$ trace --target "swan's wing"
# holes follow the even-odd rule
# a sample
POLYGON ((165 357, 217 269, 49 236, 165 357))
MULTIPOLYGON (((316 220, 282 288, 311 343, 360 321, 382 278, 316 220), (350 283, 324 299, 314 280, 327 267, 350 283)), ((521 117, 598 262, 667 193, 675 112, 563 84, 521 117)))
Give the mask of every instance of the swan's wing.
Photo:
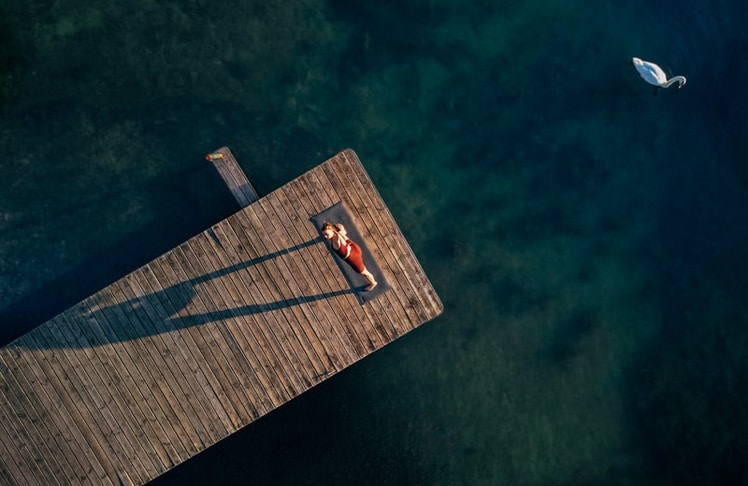
POLYGON ((667 80, 667 76, 663 70, 656 64, 652 63, 648 63, 655 76, 659 82, 666 82, 667 80))
POLYGON ((639 63, 635 63, 636 68, 642 78, 649 83, 655 85, 659 85, 663 83, 667 80, 667 77, 662 69, 656 64, 645 61, 640 61, 639 63))

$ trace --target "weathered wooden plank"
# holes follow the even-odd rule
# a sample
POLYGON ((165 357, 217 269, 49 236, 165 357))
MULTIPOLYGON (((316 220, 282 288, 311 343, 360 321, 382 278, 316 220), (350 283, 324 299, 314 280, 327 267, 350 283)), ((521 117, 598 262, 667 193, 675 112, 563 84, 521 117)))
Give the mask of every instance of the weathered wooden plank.
POLYGON ((115 301, 113 291, 120 286, 111 285, 87 300, 90 310, 96 317, 99 327, 92 327, 91 341, 79 344, 91 346, 99 345, 111 364, 111 377, 119 381, 118 388, 129 396, 128 400, 131 405, 126 409, 134 416, 134 425, 141 428, 145 435, 141 439, 146 441, 152 448, 158 469, 173 467, 180 455, 172 445, 171 440, 164 440, 166 433, 163 427, 166 417, 150 389, 142 386, 144 379, 143 371, 147 369, 150 363, 144 363, 138 359, 141 355, 138 340, 129 339, 133 334, 133 327, 120 325, 129 321, 115 301))
POLYGON ((193 299, 191 292, 187 292, 188 282, 180 282, 172 270, 172 265, 179 265, 172 261, 172 251, 155 261, 149 266, 164 290, 159 294, 163 297, 162 301, 170 315, 169 324, 173 327, 175 336, 179 336, 182 341, 179 347, 184 362, 191 372, 188 382, 202 407, 198 411, 202 416, 203 422, 211 432, 211 439, 225 436, 228 431, 233 430, 232 420, 236 420, 235 416, 231 418, 217 396, 215 391, 206 375, 210 368, 203 366, 204 359, 202 355, 195 356, 195 351, 199 353, 189 332, 184 332, 184 326, 191 327, 191 322, 182 320, 178 320, 180 313, 193 299))
POLYGON ((164 435, 161 440, 176 462, 190 457, 191 443, 179 417, 183 413, 174 390, 178 389, 168 367, 162 365, 162 355, 160 351, 166 346, 160 335, 152 336, 153 328, 147 328, 143 321, 149 318, 138 292, 134 294, 133 289, 140 289, 131 285, 132 277, 128 276, 107 288, 112 304, 111 308, 121 326, 128 330, 135 339, 137 351, 133 356, 137 356, 136 365, 140 371, 144 386, 153 398, 154 408, 160 411, 160 422, 164 435))
MULTIPOLYGON (((137 411, 136 405, 123 386, 122 379, 113 368, 112 361, 113 356, 105 346, 96 346, 97 340, 96 335, 101 333, 101 316, 90 315, 87 321, 88 326, 74 327, 81 322, 70 321, 69 313, 63 313, 57 317, 57 333, 53 335, 65 346, 69 346, 64 352, 76 373, 80 383, 84 385, 81 392, 101 403, 101 407, 106 408, 108 413, 103 415, 109 428, 117 437, 117 441, 122 447, 125 455, 116 459, 127 465, 130 476, 137 480, 148 477, 160 469, 152 458, 157 454, 146 439, 143 430, 132 411, 137 411)), ((90 313, 90 297, 76 308, 78 313, 90 313)), ((119 464, 118 470, 127 470, 119 464)))
POLYGON ((45 441, 46 432, 44 428, 42 407, 38 405, 37 395, 26 396, 19 384, 14 373, 7 381, 8 386, 5 392, 8 401, 3 404, 12 418, 22 418, 28 422, 28 426, 22 428, 18 427, 10 431, 14 441, 17 441, 24 452, 22 456, 29 470, 57 484, 56 478, 63 474, 54 446, 45 441))
MULTIPOLYGON (((294 349, 285 334, 279 335, 273 331, 273 327, 288 325, 277 313, 273 311, 273 299, 268 297, 267 282, 263 280, 251 258, 243 258, 239 256, 233 243, 238 242, 237 235, 227 220, 212 227, 213 238, 203 240, 203 251, 212 256, 211 261, 224 270, 231 269, 224 275, 224 283, 233 304, 232 311, 241 316, 245 324, 236 329, 247 346, 247 359, 256 360, 255 355, 259 353, 281 365, 288 361, 284 354, 293 355, 294 349), (263 328, 258 320, 265 321, 268 330, 260 335, 257 331, 263 328), (252 350, 252 343, 263 343, 257 351, 252 350)), ((298 376, 298 366, 290 368, 284 367, 285 373, 277 376, 293 380, 297 387, 303 387, 303 377, 298 376)))
MULTIPOLYGON (((337 347, 336 354, 342 361, 341 367, 348 366, 354 358, 355 354, 355 346, 344 333, 336 333, 339 339, 333 342, 343 347, 337 347)), ((264 252, 271 252, 278 251, 279 247, 274 244, 271 238, 263 238, 251 243, 264 252)), ((262 225, 265 220, 262 213, 253 212, 247 215, 251 218, 253 225, 262 225)), ((307 279, 298 276, 295 283, 299 285, 302 292, 310 292, 311 286, 307 283, 307 279)), ((331 305, 338 305, 334 299, 324 299, 331 305)), ((290 277, 291 275, 285 266, 282 272, 290 277)), ((317 321, 319 317, 312 317, 312 322, 317 321)))
POLYGON ((27 453, 25 449, 25 441, 19 439, 18 427, 20 427, 19 421, 12 413, 7 401, 0 399, 0 405, 4 405, 0 412, 0 431, 6 438, 3 442, 3 453, 0 457, 4 468, 11 479, 7 484, 29 485, 40 482, 40 475, 36 475, 31 466, 26 463, 26 459, 27 453))
POLYGON ((186 265, 192 266, 192 273, 206 275, 201 283, 205 297, 204 304, 213 311, 204 313, 214 321, 220 320, 224 324, 227 334, 224 338, 225 345, 230 347, 233 353, 241 355, 248 360, 245 366, 240 366, 237 374, 241 375, 243 370, 245 374, 242 378, 250 380, 258 387, 257 392, 258 401, 252 404, 254 409, 259 413, 266 409, 271 410, 276 407, 276 403, 280 403, 284 401, 276 391, 279 382, 276 373, 272 368, 268 359, 260 350, 249 348, 241 329, 248 327, 236 310, 226 304, 222 294, 223 290, 219 288, 214 280, 217 275, 206 271, 204 266, 200 264, 187 246, 183 245, 178 248, 186 265), (232 342, 238 346, 240 350, 235 350, 232 342))
POLYGON ((149 294, 145 296, 146 300, 157 314, 158 331, 168 345, 168 354, 162 354, 163 362, 171 371, 182 392, 183 411, 187 414, 182 423, 194 430, 194 435, 190 434, 195 442, 195 446, 200 450, 214 443, 219 433, 211 419, 205 391, 197 387, 195 380, 201 373, 190 352, 183 338, 175 329, 170 320, 173 310, 171 302, 167 296, 169 283, 165 281, 166 289, 159 278, 164 279, 156 265, 143 266, 144 278, 138 280, 149 294))
POLYGON ((71 322, 68 314, 64 313, 58 316, 59 325, 56 336, 71 348, 71 357, 79 363, 81 375, 90 380, 90 388, 99 392, 103 400, 112 411, 116 422, 111 424, 112 428, 122 427, 125 431, 122 435, 134 459, 129 459, 128 464, 141 463, 143 470, 143 477, 148 477, 163 468, 169 461, 162 464, 156 459, 166 457, 165 451, 159 447, 147 418, 142 415, 143 409, 142 402, 132 393, 128 384, 133 382, 129 369, 119 366, 119 356, 125 353, 114 349, 102 328, 106 322, 105 314, 94 312, 96 296, 85 300, 86 311, 92 313, 88 320, 88 326, 76 326, 77 322, 71 322), (101 392, 103 389, 111 393, 101 392))
MULTIPOLYGON (((244 261, 248 266, 247 271, 242 274, 242 280, 247 292, 248 302, 253 304, 259 309, 255 295, 260 298, 262 294, 254 292, 255 285, 266 285, 266 281, 263 278, 260 271, 252 271, 250 263, 265 257, 259 257, 253 258, 252 255, 258 255, 264 252, 253 245, 225 245, 226 250, 226 254, 232 262, 244 261)), ((215 227, 216 231, 221 236, 221 241, 228 242, 229 240, 240 241, 246 237, 241 224, 235 221, 232 225, 229 221, 225 221, 215 227)), ((311 344, 317 351, 317 357, 323 362, 315 361, 314 371, 319 374, 324 374, 334 366, 324 350, 320 351, 319 345, 311 344)), ((299 318, 303 315, 308 319, 313 319, 312 315, 295 313, 299 318)), ((291 286, 296 279, 289 279, 289 283, 291 286)), ((295 312, 297 306, 292 306, 295 312)))
MULTIPOLYGON (((287 320, 289 332, 296 338, 302 349, 299 354, 307 354, 301 359, 308 360, 310 372, 315 376, 326 373, 335 367, 330 357, 314 333, 304 331, 305 326, 309 331, 309 324, 313 325, 320 317, 311 312, 309 303, 322 298, 308 283, 307 275, 299 270, 295 262, 299 261, 305 245, 314 245, 314 241, 291 240, 285 237, 284 229, 288 224, 276 224, 269 230, 263 238, 254 245, 256 249, 278 255, 273 261, 275 271, 286 278, 274 278, 279 295, 284 296, 286 305, 278 310, 287 320)), ((268 206, 261 201, 254 208, 254 217, 260 220, 276 216, 268 214, 268 206)), ((284 217, 276 220, 280 222, 285 221, 284 217)), ((269 278, 275 277, 269 274, 269 278)))
POLYGON ((38 354, 37 361, 49 381, 56 390, 58 395, 73 418, 79 431, 86 436, 86 440, 97 459, 104 469, 110 482, 114 484, 120 484, 122 479, 109 458, 126 457, 119 452, 119 448, 111 434, 107 434, 108 426, 103 426, 104 422, 96 412, 92 413, 88 407, 92 404, 87 400, 82 398, 78 388, 71 379, 72 374, 64 368, 65 358, 60 356, 59 342, 55 343, 47 328, 55 324, 50 323, 43 332, 30 333, 23 338, 33 349, 42 349, 46 351, 38 354))
MULTIPOLYGON (((278 308, 284 304, 282 295, 274 278, 289 278, 278 273, 276 265, 278 256, 263 251, 256 245, 244 245, 244 249, 256 250, 256 252, 248 254, 250 264, 242 274, 242 278, 234 279, 234 275, 227 279, 228 287, 235 305, 240 309, 248 300, 252 305, 248 307, 244 306, 243 313, 247 319, 260 329, 264 329, 264 337, 277 359, 277 365, 283 373, 288 397, 293 397, 308 386, 308 378, 300 371, 297 354, 299 349, 287 331, 288 323, 278 308), (251 277, 252 287, 247 286, 247 277, 251 277), (240 289, 246 289, 244 295, 240 294, 240 289)), ((236 231, 246 223, 246 216, 254 213, 253 207, 229 219, 231 230, 236 231)))
POLYGON ((186 451, 176 436, 173 428, 167 426, 170 422, 173 413, 168 406, 164 406, 159 387, 142 385, 155 383, 153 377, 158 370, 147 351, 150 347, 150 342, 132 338, 141 334, 141 328, 133 313, 128 311, 132 308, 129 303, 120 301, 124 282, 120 281, 97 294, 90 300, 91 310, 101 316, 99 321, 105 334, 102 338, 118 346, 114 354, 120 362, 118 366, 120 373, 126 376, 126 386, 142 410, 144 425, 147 429, 149 439, 158 443, 158 454, 162 464, 166 465, 180 462, 180 458, 186 457, 186 451))
MULTIPOLYGON (((35 336, 38 349, 45 349, 44 358, 39 362, 46 364, 45 371, 51 381, 57 379, 56 387, 59 395, 61 390, 71 398, 65 403, 83 417, 83 421, 96 424, 93 430, 99 431, 99 445, 109 448, 108 457, 128 459, 132 457, 129 445, 123 438, 112 409, 107 406, 110 402, 102 398, 100 390, 93 386, 81 366, 76 355, 76 350, 68 347, 66 342, 61 337, 59 328, 67 325, 62 317, 58 316, 47 328, 45 333, 39 333, 35 336)), ((140 467, 139 461, 135 461, 136 467, 140 467)), ((95 367, 97 363, 91 363, 90 367, 95 367)))
MULTIPOLYGON (((23 484, 28 484, 28 482, 25 478, 16 480, 11 476, 10 469, 6 466, 5 461, 12 458, 12 451, 6 448, 4 443, 0 440, 0 484, 10 485, 21 484, 20 480, 23 480, 23 484)), ((0 424, 0 434, 4 434, 4 427, 0 424)))
POLYGON ((7 447, 13 447, 16 452, 14 458, 16 469, 16 476, 19 482, 27 482, 32 484, 36 481, 47 481, 51 484, 58 484, 52 469, 55 459, 46 447, 42 437, 38 435, 36 424, 39 419, 35 412, 34 407, 28 400, 25 394, 16 381, 13 373, 8 373, 1 395, 4 399, 2 404, 3 422, 8 435, 5 441, 7 447), (49 463, 43 461, 44 455, 48 455, 49 463))
POLYGON ((188 453, 193 455, 203 449, 205 445, 192 420, 195 414, 193 407, 189 402, 191 391, 185 382, 184 368, 180 368, 175 361, 172 350, 178 349, 182 343, 175 339, 172 329, 167 328, 164 323, 168 317, 155 296, 157 292, 150 284, 154 279, 146 267, 142 267, 125 278, 135 298, 137 298, 138 306, 134 309, 142 319, 150 332, 156 335, 157 339, 153 339, 154 347, 157 353, 153 355, 155 361, 160 364, 161 369, 167 377, 175 398, 172 404, 175 408, 177 420, 184 432, 183 441, 188 453))
POLYGON ((220 154, 220 157, 214 158, 211 161, 226 184, 232 194, 242 208, 246 207, 259 199, 257 192, 251 184, 228 147, 223 147, 212 153, 215 154, 220 154))
MULTIPOLYGON (((28 401, 27 406, 17 401, 15 405, 23 407, 22 410, 35 409, 39 411, 39 421, 38 426, 44 427, 42 439, 54 450, 52 454, 58 458, 57 462, 61 470, 53 473, 59 478, 80 479, 79 472, 84 472, 84 478, 91 473, 92 466, 88 464, 84 455, 73 453, 82 446, 71 433, 75 430, 66 420, 65 410, 61 410, 60 399, 54 394, 50 395, 48 388, 36 378, 40 372, 38 364, 33 361, 25 361, 20 354, 28 355, 31 351, 24 351, 6 348, 7 352, 0 353, 0 362, 4 368, 8 370, 8 375, 3 377, 3 390, 9 393, 13 381, 17 388, 24 391, 25 397, 28 401), (2 356, 8 354, 7 359, 2 356)), ((3 402, 0 406, 3 409, 13 410, 15 407, 9 403, 3 402)), ((0 418, 4 422, 6 418, 0 418)))
POLYGON ((229 334, 224 326, 218 325, 209 329, 203 329, 205 321, 204 316, 210 315, 212 307, 206 306, 203 301, 202 276, 196 276, 189 262, 185 258, 180 248, 169 253, 170 264, 166 271, 174 272, 173 278, 182 281, 186 291, 192 296, 184 307, 174 319, 186 320, 181 332, 192 340, 190 345, 197 354, 195 359, 203 364, 205 373, 218 402, 222 405, 231 421, 231 426, 235 429, 247 423, 258 414, 248 401, 248 397, 243 391, 255 388, 247 384, 252 375, 251 370, 236 360, 236 346, 233 339, 225 337, 229 334))
MULTIPOLYGON (((146 478, 157 470, 150 457, 151 451, 140 449, 135 439, 140 432, 132 422, 131 417, 127 410, 131 405, 121 392, 118 380, 109 376, 107 359, 99 354, 99 349, 90 348, 85 341, 76 341, 69 328, 70 324, 66 319, 66 312, 55 317, 56 325, 49 328, 52 336, 63 346, 67 346, 56 355, 64 360, 59 364, 67 370, 69 383, 74 383, 82 400, 88 403, 91 416, 97 415, 99 426, 104 436, 111 438, 109 442, 116 452, 113 462, 118 472, 125 469, 118 466, 118 462, 128 464, 130 475, 137 479, 146 478)), ((83 327, 82 332, 90 332, 90 326, 98 326, 92 317, 88 320, 89 326, 83 327)), ((82 303, 75 307, 81 315, 87 306, 82 303)))
POLYGON ((34 381, 29 384, 46 394, 48 402, 55 407, 51 414, 52 421, 55 425, 55 433, 61 437, 68 446, 71 455, 75 456, 75 462, 71 462, 71 467, 75 468, 76 461, 81 467, 70 480, 82 484, 113 484, 114 473, 113 469, 103 465, 100 459, 101 455, 96 453, 100 448, 91 437, 85 424, 75 409, 70 405, 70 401, 66 391, 61 394, 59 388, 54 386, 50 378, 50 371, 43 366, 44 360, 43 356, 47 351, 34 349, 26 350, 11 346, 2 350, 10 353, 5 359, 8 367, 12 361, 18 369, 22 369, 25 376, 32 374, 34 381))
POLYGON ((204 355, 207 361, 217 368, 216 375, 225 388, 232 389, 236 392, 237 407, 243 408, 241 419, 245 425, 248 420, 259 417, 266 411, 272 410, 273 406, 266 394, 267 385, 261 381, 256 370, 261 369, 261 362, 257 359, 247 362, 239 357, 247 357, 242 340, 238 340, 232 330, 235 325, 232 320, 223 315, 212 296, 210 284, 211 277, 196 270, 193 263, 185 256, 183 245, 173 251, 175 257, 180 261, 183 269, 193 275, 201 275, 191 279, 200 285, 201 291, 197 293, 195 302, 198 322, 205 324, 221 319, 224 323, 199 333, 204 337, 206 349, 204 355), (232 356, 232 361, 228 370, 221 360, 222 356, 232 356))
MULTIPOLYGON (((263 319, 266 325, 268 342, 275 347, 276 354, 288 380, 289 396, 295 396, 299 391, 308 387, 304 376, 298 347, 286 331, 288 324, 277 310, 279 295, 273 291, 274 280, 265 280, 263 285, 259 285, 249 292, 244 279, 235 272, 228 272, 222 279, 237 310, 249 320, 263 319), (252 308, 247 306, 248 299, 253 298, 258 293, 262 296, 260 301, 261 307, 252 308)), ((226 258, 225 251, 214 251, 218 248, 206 246, 202 247, 216 267, 223 268, 231 267, 231 262, 226 258)), ((272 258, 266 262, 250 266, 246 270, 255 272, 262 269, 272 265, 272 258)))
MULTIPOLYGON (((259 340, 259 349, 265 358, 264 370, 266 375, 273 384, 274 398, 278 404, 283 403, 292 396, 288 389, 291 382, 290 376, 283 363, 283 357, 278 345, 274 343, 272 334, 261 326, 257 326, 252 316, 241 310, 245 302, 238 296, 235 284, 232 280, 225 278, 210 278, 208 284, 213 286, 212 296, 218 304, 218 309, 225 311, 237 320, 240 326, 254 328, 258 331, 255 335, 259 340)), ((199 244, 186 246, 185 249, 192 252, 191 260, 202 267, 204 273, 208 275, 223 276, 223 265, 216 261, 215 251, 211 248, 204 248, 199 244)))

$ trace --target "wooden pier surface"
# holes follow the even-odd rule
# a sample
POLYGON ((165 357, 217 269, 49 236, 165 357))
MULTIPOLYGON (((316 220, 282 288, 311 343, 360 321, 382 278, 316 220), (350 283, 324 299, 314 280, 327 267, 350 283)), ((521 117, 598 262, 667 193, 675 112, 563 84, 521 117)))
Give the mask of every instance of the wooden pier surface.
POLYGON ((1 349, 0 354, 0 484, 38 485, 71 484, 144 484, 442 312, 441 302, 387 208, 353 151, 345 151, 142 267, 1 349), (310 218, 341 200, 345 204, 391 288, 364 305, 360 305, 310 218))

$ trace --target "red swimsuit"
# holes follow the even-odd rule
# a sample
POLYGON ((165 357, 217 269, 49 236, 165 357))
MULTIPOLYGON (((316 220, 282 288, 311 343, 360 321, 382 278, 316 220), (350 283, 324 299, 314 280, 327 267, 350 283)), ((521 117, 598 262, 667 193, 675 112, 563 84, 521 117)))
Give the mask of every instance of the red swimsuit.
POLYGON ((356 243, 349 239, 345 239, 338 249, 334 249, 337 254, 359 273, 363 272, 365 269, 362 256, 362 252, 360 248, 356 243))

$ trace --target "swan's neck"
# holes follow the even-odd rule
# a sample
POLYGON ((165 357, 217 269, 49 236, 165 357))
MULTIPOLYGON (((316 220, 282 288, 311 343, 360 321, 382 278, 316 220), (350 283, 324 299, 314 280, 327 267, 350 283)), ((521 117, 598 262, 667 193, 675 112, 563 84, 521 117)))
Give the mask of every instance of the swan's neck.
POLYGON ((673 84, 677 82, 685 84, 686 80, 687 79, 683 76, 679 75, 671 78, 661 86, 664 88, 668 88, 673 84))

